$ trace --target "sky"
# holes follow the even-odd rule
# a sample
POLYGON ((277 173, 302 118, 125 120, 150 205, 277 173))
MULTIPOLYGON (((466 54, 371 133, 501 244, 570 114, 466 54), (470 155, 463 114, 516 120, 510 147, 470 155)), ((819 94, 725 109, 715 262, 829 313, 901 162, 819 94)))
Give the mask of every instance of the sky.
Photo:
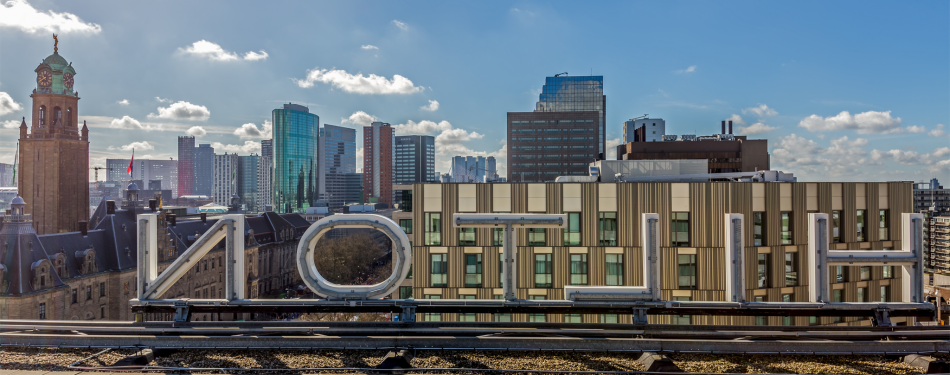
POLYGON ((307 105, 322 123, 358 128, 375 120, 394 124, 398 134, 428 134, 436 137, 436 171, 448 172, 450 157, 457 155, 493 155, 504 175, 506 112, 533 111, 545 77, 560 73, 604 76, 609 159, 621 140, 624 120, 646 114, 666 120, 668 134, 716 134, 721 120, 735 120, 736 133, 768 141, 772 168, 795 174, 799 181, 925 181, 935 177, 950 186, 950 1, 912 3, 864 1, 762 2, 631 1, 605 2, 514 1, 510 2, 372 1, 325 2, 171 1, 161 3, 116 1, 57 2, 40 0, 0 0, 0 162, 13 163, 20 119, 30 122, 31 92, 36 86, 35 67, 53 51, 52 33, 59 34, 59 52, 76 68, 75 89, 80 93, 79 118, 90 126, 90 166, 104 166, 106 158, 129 158, 134 147, 136 158, 177 158, 177 136, 189 134, 223 152, 259 153, 259 139, 270 138, 271 111, 288 102, 307 105))

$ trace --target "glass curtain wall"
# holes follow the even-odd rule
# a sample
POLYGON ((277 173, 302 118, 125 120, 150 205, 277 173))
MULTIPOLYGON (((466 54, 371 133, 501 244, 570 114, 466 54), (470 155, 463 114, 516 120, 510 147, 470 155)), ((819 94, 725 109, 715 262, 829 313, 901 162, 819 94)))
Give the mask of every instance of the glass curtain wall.
POLYGON ((274 150, 274 189, 273 193, 274 211, 281 213, 303 212, 317 199, 318 159, 319 117, 302 106, 289 104, 280 109, 272 110, 274 150))

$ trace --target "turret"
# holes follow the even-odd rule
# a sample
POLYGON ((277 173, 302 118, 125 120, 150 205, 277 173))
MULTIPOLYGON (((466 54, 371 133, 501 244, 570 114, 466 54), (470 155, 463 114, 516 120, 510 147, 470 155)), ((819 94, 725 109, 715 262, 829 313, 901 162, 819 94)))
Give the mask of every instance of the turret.
POLYGON ((20 139, 25 139, 27 136, 27 127, 25 123, 25 117, 23 117, 23 119, 19 128, 20 132, 20 139))
POLYGON ((89 142, 88 141, 88 130, 85 119, 83 122, 83 125, 81 129, 81 136, 80 140, 89 142))
POLYGON ((126 205, 128 207, 134 207, 138 199, 139 188, 133 181, 127 186, 126 205))

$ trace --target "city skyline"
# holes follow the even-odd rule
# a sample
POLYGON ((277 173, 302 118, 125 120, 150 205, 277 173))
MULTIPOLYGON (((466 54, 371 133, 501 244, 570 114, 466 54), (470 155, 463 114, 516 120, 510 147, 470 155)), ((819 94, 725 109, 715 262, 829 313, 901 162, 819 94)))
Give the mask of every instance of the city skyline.
POLYGON ((0 7, 3 53, 0 59, 0 162, 12 163, 20 118, 30 122, 30 93, 36 85, 33 68, 53 50, 52 32, 59 34, 59 52, 77 68, 76 89, 82 99, 78 122, 86 121, 90 129, 90 166, 105 166, 105 158, 126 159, 136 147, 136 158, 164 159, 177 157, 177 136, 196 135, 196 144, 210 143, 217 153, 259 154, 259 140, 271 138, 270 111, 287 102, 309 106, 324 122, 354 128, 362 138, 362 127, 374 120, 392 123, 398 135, 419 134, 436 136, 436 171, 448 172, 451 157, 459 155, 495 156, 501 175, 506 175, 505 113, 534 109, 545 78, 565 71, 578 75, 602 75, 611 110, 606 113, 607 157, 611 160, 625 120, 645 114, 667 121, 667 134, 714 134, 721 120, 735 120, 737 134, 769 140, 773 168, 795 173, 802 181, 866 181, 950 179, 950 129, 948 76, 948 4, 925 3, 926 11, 885 3, 835 3, 818 12, 797 5, 745 3, 717 4, 609 4, 569 11, 558 3, 527 2, 467 5, 465 19, 450 17, 463 7, 445 4, 436 7, 379 5, 367 14, 365 3, 306 5, 287 17, 319 20, 316 30, 295 22, 247 33, 239 25, 253 22, 260 11, 245 6, 211 13, 214 3, 192 5, 193 13, 159 8, 143 21, 120 16, 142 12, 140 4, 83 4, 12 1, 0 7), (582 52, 544 61, 529 57, 574 45, 582 52), (636 14, 650 14, 649 27, 636 27, 636 14), (155 24, 173 21, 190 26, 172 30, 155 24), (335 38, 297 38, 305 30, 335 38), (898 22, 901 28, 883 27, 898 22))

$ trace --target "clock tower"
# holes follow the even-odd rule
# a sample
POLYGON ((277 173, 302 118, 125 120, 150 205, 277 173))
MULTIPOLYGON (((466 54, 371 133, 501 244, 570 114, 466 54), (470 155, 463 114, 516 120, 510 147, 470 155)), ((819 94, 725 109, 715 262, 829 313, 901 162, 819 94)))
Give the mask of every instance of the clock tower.
POLYGON ((24 119, 20 126, 18 182, 19 195, 27 202, 27 210, 31 211, 36 232, 42 234, 79 231, 81 223, 89 220, 89 151, 88 130, 84 122, 79 129, 78 118, 78 102, 80 98, 74 88, 76 71, 69 62, 58 53, 58 39, 53 54, 45 58, 35 70, 37 86, 32 93, 32 117, 29 129, 24 119))

